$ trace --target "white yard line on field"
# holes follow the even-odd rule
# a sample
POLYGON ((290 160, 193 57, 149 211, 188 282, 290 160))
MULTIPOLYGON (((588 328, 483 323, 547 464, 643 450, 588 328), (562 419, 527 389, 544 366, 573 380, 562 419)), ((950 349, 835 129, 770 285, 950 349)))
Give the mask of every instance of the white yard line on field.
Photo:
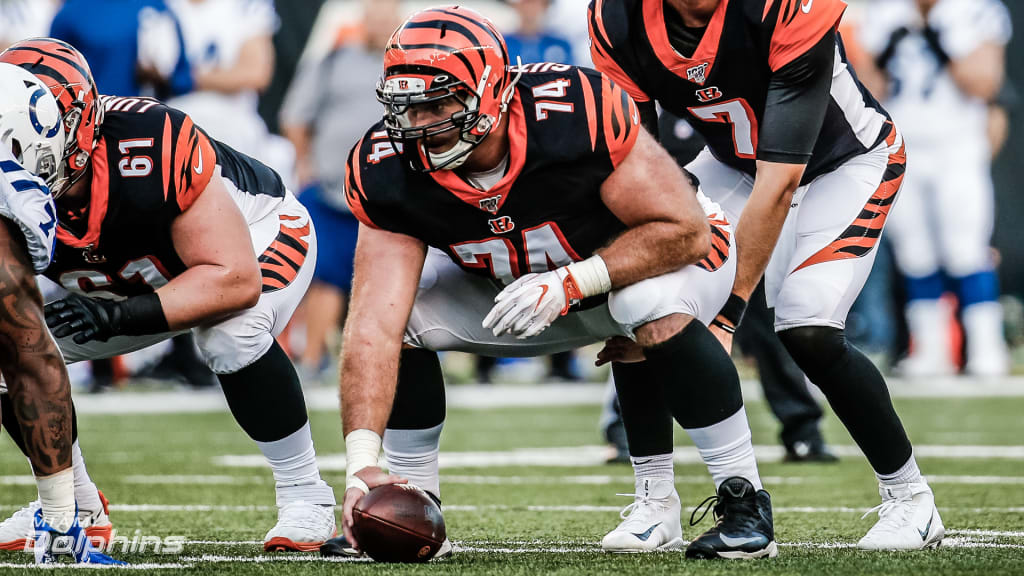
MULTIPOLYGON (((536 476, 497 476, 441 475, 441 484, 477 485, 484 486, 546 486, 569 485, 599 486, 633 484, 633 476, 588 475, 578 476, 540 475, 536 476)), ((273 478, 268 474, 264 476, 197 475, 131 475, 117 479, 118 483, 152 485, 203 486, 232 486, 273 484, 273 478)), ((939 476, 928 476, 929 484, 954 485, 1024 485, 1024 477, 1014 476, 939 476)), ((764 476, 760 479, 767 486, 821 484, 835 482, 835 478, 808 476, 764 476)), ((35 486, 36 478, 30 475, 0 476, 0 486, 35 486)), ((711 484, 711 477, 699 475, 676 476, 676 484, 701 486, 711 484)))
POLYGON ((1024 531, 1003 531, 985 530, 969 529, 955 530, 947 530, 947 536, 964 536, 990 538, 1024 538, 1024 531))
MULTIPOLYGON (((111 504, 109 508, 112 512, 127 513, 181 512, 217 512, 234 513, 257 512, 276 512, 278 507, 271 505, 217 505, 195 504, 111 504)), ((562 512, 603 513, 619 512, 623 506, 615 505, 475 505, 444 504, 443 509, 449 512, 478 512, 501 511, 549 513, 562 512)), ((775 514, 807 514, 840 513, 862 514, 867 508, 834 506, 828 507, 796 506, 792 507, 775 507, 775 514)), ((1024 514, 1024 507, 939 507, 939 511, 955 513, 980 514, 1024 514)), ((0 505, 0 511, 12 511, 20 509, 22 505, 0 505)), ((340 504, 336 509, 341 510, 340 504)))
MULTIPOLYGON (((606 485, 633 484, 633 476, 621 475, 459 475, 441 475, 441 484, 478 485, 606 485)), ((229 486, 273 484, 273 478, 269 473, 265 476, 253 475, 128 475, 117 479, 118 483, 150 485, 225 485, 229 486)), ((928 480, 931 484, 954 485, 1024 485, 1024 477, 1017 476, 928 475, 928 480)), ((761 476, 765 486, 819 484, 834 482, 834 478, 826 476, 761 476)), ((0 485, 21 485, 30 486, 35 484, 35 476, 27 475, 0 476, 0 485)), ((705 485, 711 482, 710 475, 676 475, 675 484, 692 485, 705 485)))
POLYGON ((25 570, 48 570, 61 569, 104 570, 108 569, 115 570, 141 570, 146 571, 164 569, 172 570, 192 568, 195 564, 190 564, 177 562, 165 563, 146 563, 130 564, 126 566, 116 566, 89 564, 70 564, 42 565, 4 562, 0 562, 0 569, 25 570))
MULTIPOLYGON (((441 451, 439 458, 440 468, 460 468, 518 466, 564 467, 587 467, 604 465, 608 454, 608 447, 591 445, 583 446, 520 448, 503 451, 467 451, 463 452, 441 451)), ((1024 460, 1024 446, 1018 445, 1010 446, 992 445, 982 446, 960 445, 916 445, 914 454, 919 458, 990 459, 1024 460)), ((220 466, 246 468, 267 468, 265 458, 259 454, 225 455, 213 458, 213 464, 220 466)), ((782 460, 785 454, 784 448, 777 445, 755 445, 754 449, 759 462, 777 462, 782 460)), ((344 454, 318 455, 317 461, 322 471, 344 471, 347 461, 344 454)), ((673 460, 680 464, 701 464, 703 460, 694 446, 676 447, 673 460)), ((854 445, 836 445, 831 447, 837 455, 845 457, 861 457, 861 451, 854 445)))
MULTIPOLYGON (((511 407, 543 407, 577 405, 600 405, 604 399, 605 384, 575 384, 540 383, 533 385, 449 386, 446 391, 448 408, 483 409, 497 409, 511 407)), ((100 395, 76 395, 76 410, 81 414, 120 414, 224 412, 229 409, 220 390, 136 392, 129 387, 127 391, 115 391, 100 395)), ((1024 377, 985 379, 963 377, 910 381, 893 378, 888 379, 890 394, 895 397, 961 398, 966 397, 1024 397, 1024 377)), ((338 407, 338 391, 333 386, 303 390, 308 410, 336 411, 338 407)), ((763 392, 757 381, 743 381, 743 396, 748 401, 763 399, 763 392)))
MULTIPOLYGON (((150 562, 133 564, 119 568, 137 570, 182 569, 191 568, 204 564, 344 563, 349 562, 370 562, 365 558, 324 558, 316 554, 302 555, 259 555, 201 554, 177 556, 169 563, 150 562)), ((500 554, 602 554, 599 544, 578 541, 558 542, 518 541, 453 541, 455 553, 500 554)), ((952 530, 942 543, 943 548, 1011 549, 1024 550, 1024 544, 993 542, 992 537, 1023 537, 1023 532, 1002 532, 978 530, 952 530)), ((779 542, 779 547, 821 550, 856 549, 854 542, 827 541, 823 542, 779 542)), ((111 566, 79 565, 40 566, 32 564, 4 562, 0 564, 0 569, 19 570, 31 570, 60 568, 91 569, 116 568, 111 566)), ((190 541, 185 544, 214 546, 259 545, 258 541, 190 541)))

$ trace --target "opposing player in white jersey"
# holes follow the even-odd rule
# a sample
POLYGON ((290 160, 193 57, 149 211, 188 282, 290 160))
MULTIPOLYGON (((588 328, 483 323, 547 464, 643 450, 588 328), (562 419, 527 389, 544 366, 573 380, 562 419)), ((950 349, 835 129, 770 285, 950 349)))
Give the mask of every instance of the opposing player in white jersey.
POLYGON ((61 115, 55 98, 37 78, 15 66, 0 63, 0 217, 4 225, 0 227, 0 371, 5 379, 6 401, 13 407, 4 424, 21 432, 25 452, 35 473, 41 504, 28 521, 28 530, 35 539, 37 562, 48 563, 56 560, 51 547, 56 535, 72 538, 76 543, 70 555, 75 562, 109 564, 119 563, 93 550, 77 517, 71 460, 72 412, 69 380, 58 347, 44 324, 42 300, 34 276, 48 267, 52 259, 56 233, 56 210, 49 188, 64 178, 61 161, 65 149, 61 115))
MULTIPOLYGON (((335 534, 334 492, 320 477, 300 383, 291 361, 276 340, 310 284, 317 255, 315 232, 308 214, 272 169, 207 136, 186 114, 148 98, 99 97, 87 62, 77 50, 62 41, 44 38, 21 41, 0 54, 0 60, 29 70, 56 97, 71 148, 63 157, 72 180, 56 189, 56 257, 44 274, 70 293, 46 306, 44 312, 66 362, 104 358, 137 350, 191 329, 203 359, 217 376, 236 422, 256 443, 274 473, 279 521, 265 536, 264 549, 310 551, 335 534)), ((95 512, 105 506, 88 476, 80 451, 70 445, 78 505, 95 512)), ((18 535, 16 515, 2 525, 18 535)))
POLYGON ((1002 335, 1002 310, 997 300, 999 292, 990 246, 994 215, 993 187, 990 170, 992 153, 987 135, 989 104, 999 93, 1004 76, 1005 49, 1012 32, 1007 10, 999 0, 886 0, 874 2, 866 12, 861 41, 884 77, 877 92, 885 95, 886 106, 902 130, 914 159, 905 177, 903 197, 892 218, 889 231, 899 268, 905 274, 908 299, 906 314, 913 344, 911 354, 900 366, 906 374, 919 376, 951 373, 955 370, 950 353, 951 310, 939 297, 949 288, 958 297, 967 339, 967 372, 979 375, 1004 375, 1008 369, 1007 347, 1002 335))

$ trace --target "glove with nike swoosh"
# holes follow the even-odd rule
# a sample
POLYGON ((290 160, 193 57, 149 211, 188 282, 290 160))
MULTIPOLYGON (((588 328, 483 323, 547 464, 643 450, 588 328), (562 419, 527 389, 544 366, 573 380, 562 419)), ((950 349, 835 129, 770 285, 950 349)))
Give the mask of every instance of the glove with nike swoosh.
POLYGON ((543 273, 526 274, 502 290, 496 297, 494 306, 483 321, 483 326, 491 330, 495 336, 510 334, 522 339, 533 337, 541 333, 559 317, 567 314, 571 306, 588 297, 609 291, 611 283, 606 266, 600 256, 595 255, 586 260, 543 273))

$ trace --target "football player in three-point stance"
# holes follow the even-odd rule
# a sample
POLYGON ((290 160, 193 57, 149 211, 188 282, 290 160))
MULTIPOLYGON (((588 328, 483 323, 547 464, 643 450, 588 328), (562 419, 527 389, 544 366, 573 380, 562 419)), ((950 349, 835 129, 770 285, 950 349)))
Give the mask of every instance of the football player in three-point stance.
MULTIPOLYGON (((271 467, 276 482, 278 521, 264 539, 267 550, 313 550, 335 534, 333 490, 320 478, 300 384, 292 363, 274 338, 286 324, 310 282, 316 258, 316 239, 308 214, 271 169, 210 138, 184 114, 149 98, 99 97, 84 57, 69 44, 49 38, 22 41, 0 54, 0 62, 14 63, 34 74, 56 97, 70 144, 64 159, 68 179, 55 187, 58 243, 54 260, 45 274, 68 291, 67 296, 46 305, 46 316, 66 362, 108 357, 139 349, 191 329, 205 359, 219 379, 235 420, 258 445, 271 467)), ((107 524, 103 502, 89 476, 76 441, 71 450, 76 497, 80 510, 107 524)), ((27 529, 16 515, 4 523, 5 539, 27 529)), ((5 425, 8 419, 8 399, 3 399, 5 425)))
POLYGON ((61 161, 66 149, 60 109, 46 86, 31 74, 14 65, 0 63, 0 259, 0 365, 10 410, 3 418, 3 424, 25 439, 22 446, 34 470, 41 505, 24 522, 28 538, 21 539, 19 550, 25 549, 34 536, 36 562, 51 563, 60 555, 56 542, 74 542, 63 550, 77 563, 121 564, 93 549, 77 516, 71 463, 72 411, 69 379, 58 349, 45 324, 42 298, 35 281, 35 273, 42 272, 52 260, 57 215, 48 186, 59 186, 67 177, 61 161))
MULTIPOLYGON (((688 547, 688 557, 763 557, 776 555, 770 498, 759 480, 735 366, 706 326, 725 303, 733 281, 735 258, 731 257, 731 227, 718 208, 695 189, 665 151, 640 127, 637 107, 626 92, 597 71, 550 63, 511 66, 503 39, 488 19, 459 6, 424 10, 411 16, 390 39, 378 96, 385 106, 385 119, 371 128, 349 155, 346 196, 360 222, 352 300, 343 349, 341 388, 348 463, 343 527, 351 545, 352 509, 372 486, 407 480, 439 498, 438 449, 445 414, 444 385, 436 351, 457 350, 492 356, 537 356, 609 340, 600 358, 611 361, 620 389, 629 389, 654 412, 679 421, 701 451, 718 491, 718 523, 688 547), (382 445, 391 475, 376 467, 382 445)), ((636 496, 624 528, 602 542, 609 551, 681 548, 680 508, 669 457, 637 462, 636 496)), ((630 438, 666 433, 630 422, 630 438)))
MULTIPOLYGON (((841 0, 593 0, 590 12, 592 54, 597 67, 617 81, 638 103, 646 125, 656 129, 656 104, 688 120, 707 140, 707 149, 687 167, 700 181, 702 189, 736 223, 737 271, 732 297, 711 328, 727 346, 751 292, 764 274, 769 305, 775 307, 777 333, 798 365, 823 392, 875 470, 882 499, 877 523, 858 544, 866 549, 913 549, 938 546, 945 533, 932 494, 915 461, 912 447, 891 402, 884 379, 869 359, 847 342, 844 332, 846 315, 870 271, 885 221, 902 183, 906 160, 902 137, 886 113, 850 70, 837 28, 846 6, 841 0)), ((620 395, 623 413, 646 411, 620 395)), ((660 452, 669 453, 672 445, 663 445, 660 452)))

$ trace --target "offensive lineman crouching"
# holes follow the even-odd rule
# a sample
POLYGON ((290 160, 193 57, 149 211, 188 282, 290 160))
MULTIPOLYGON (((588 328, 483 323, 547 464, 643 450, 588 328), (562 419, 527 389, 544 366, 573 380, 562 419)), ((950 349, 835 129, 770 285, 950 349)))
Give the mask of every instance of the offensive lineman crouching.
MULTIPOLYGON (((470 9, 449 7, 424 10, 410 17, 389 42, 379 97, 386 107, 385 120, 371 128, 349 155, 346 197, 360 222, 352 301, 343 350, 341 392, 348 461, 344 517, 345 536, 352 545, 352 509, 371 487, 408 480, 439 499, 438 446, 445 413, 443 381, 436 351, 457 350, 493 356, 544 355, 614 338, 600 358, 612 362, 619 385, 635 388, 655 413, 670 412, 692 435, 718 488, 718 524, 688 547, 690 557, 760 557, 776 555, 769 494, 761 489, 735 368, 725 351, 705 326, 726 303, 736 264, 729 258, 731 229, 716 206, 691 187, 671 158, 641 129, 634 101, 608 78, 592 70, 547 63, 510 67, 503 39, 490 22, 470 9), (382 444, 392 476, 376 466, 382 444)), ((602 543, 610 552, 680 548, 682 536, 670 457, 636 466, 637 492, 632 515, 602 543), (671 506, 651 508, 652 495, 671 506)), ((662 432, 644 430, 643 422, 627 422, 631 443, 662 432)))
MULTIPOLYGON (((265 536, 265 550, 313 550, 335 534, 333 490, 320 478, 300 384, 294 367, 274 338, 286 324, 310 282, 316 258, 316 239, 308 214, 271 169, 206 136, 186 114, 148 98, 99 97, 85 58, 67 43, 50 39, 31 39, 16 44, 0 55, 0 61, 22 66, 42 81, 57 99, 70 145, 62 161, 67 163, 68 183, 55 191, 58 219, 56 256, 45 274, 71 293, 46 306, 46 317, 66 362, 109 357, 143 348, 191 328, 207 365, 217 374, 232 414, 265 456, 276 480, 278 522, 265 536)), ((71 446, 76 498, 83 527, 109 532, 106 504, 89 477, 77 441, 71 446)), ((17 513, 0 526, 0 547, 7 548, 32 535, 24 514, 17 513)), ((18 431, 3 399, 4 423, 16 442, 21 439, 18 431)))

